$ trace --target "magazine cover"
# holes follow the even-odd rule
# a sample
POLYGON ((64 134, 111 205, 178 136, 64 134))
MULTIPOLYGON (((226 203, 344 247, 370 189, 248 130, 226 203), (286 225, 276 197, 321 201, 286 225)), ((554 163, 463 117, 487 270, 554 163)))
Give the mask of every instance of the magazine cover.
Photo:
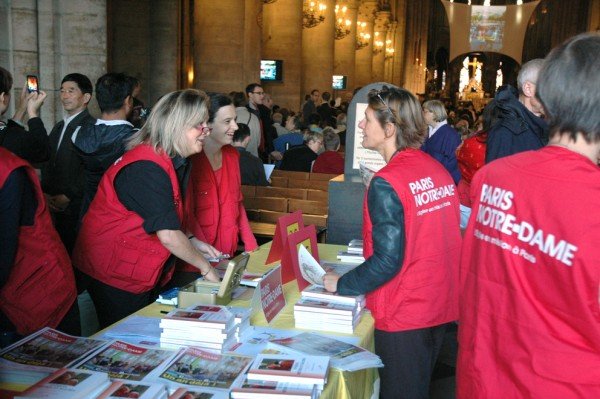
POLYGON ((155 347, 136 345, 131 344, 121 341, 114 341, 108 346, 98 351, 82 361, 75 366, 77 368, 108 373, 110 379, 122 379, 134 381, 142 381, 153 371, 159 367, 169 362, 179 352, 168 350, 158 349, 155 347))
POLYGON ((229 394, 222 392, 209 392, 201 389, 177 388, 167 399, 229 399, 229 394))
POLYGON ((114 381, 110 386, 99 395, 96 399, 128 398, 147 399, 163 398, 167 395, 166 387, 161 384, 147 384, 124 381, 114 381))
POLYGON ((15 369, 27 368, 33 370, 43 370, 56 369, 67 367, 78 359, 105 344, 106 341, 68 335, 56 330, 47 327, 23 339, 8 347, 0 352, 0 368, 15 369))
POLYGON ((96 397, 110 382, 106 374, 80 370, 63 368, 56 371, 47 377, 43 379, 14 398, 58 398, 63 399, 96 397))
POLYGON ((229 389, 233 383, 246 369, 252 360, 251 358, 231 355, 224 355, 212 353, 195 347, 189 347, 177 356, 162 373, 159 374, 158 380, 171 386, 206 387, 220 389, 229 389))

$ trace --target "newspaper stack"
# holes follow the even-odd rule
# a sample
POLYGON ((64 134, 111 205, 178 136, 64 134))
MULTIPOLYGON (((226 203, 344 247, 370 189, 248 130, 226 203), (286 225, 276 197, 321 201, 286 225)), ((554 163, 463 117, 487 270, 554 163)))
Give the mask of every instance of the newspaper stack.
POLYGON ((184 309, 175 309, 170 312, 161 320, 160 325, 162 330, 160 338, 160 345, 164 348, 181 348, 187 346, 192 346, 209 351, 218 353, 222 352, 223 347, 230 345, 235 341, 236 327, 234 314, 227 310, 225 306, 213 305, 195 305, 190 308, 184 309))
POLYGON ((309 298, 303 297, 294 306, 294 316, 296 328, 352 334, 355 328, 359 323, 362 316, 362 303, 358 302, 351 304, 345 304, 323 300, 309 298))

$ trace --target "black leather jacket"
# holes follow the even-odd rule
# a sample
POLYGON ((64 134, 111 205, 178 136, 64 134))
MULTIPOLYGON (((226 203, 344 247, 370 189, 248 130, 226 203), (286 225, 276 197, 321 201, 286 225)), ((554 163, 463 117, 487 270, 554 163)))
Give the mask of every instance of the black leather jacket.
POLYGON ((405 235, 404 210, 397 194, 388 181, 376 176, 371 181, 367 196, 367 206, 372 225, 373 254, 366 261, 350 272, 339 278, 336 291, 341 295, 356 295, 368 293, 389 281, 400 271, 404 258, 406 242, 405 235))

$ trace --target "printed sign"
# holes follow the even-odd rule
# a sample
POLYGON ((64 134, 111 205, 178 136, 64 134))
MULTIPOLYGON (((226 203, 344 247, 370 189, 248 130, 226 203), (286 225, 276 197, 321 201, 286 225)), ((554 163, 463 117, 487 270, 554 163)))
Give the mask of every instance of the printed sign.
POLYGON ((285 298, 283 294, 283 290, 281 276, 281 266, 278 266, 273 269, 260 281, 258 286, 260 294, 260 298, 261 306, 268 324, 279 314, 286 304, 285 298))

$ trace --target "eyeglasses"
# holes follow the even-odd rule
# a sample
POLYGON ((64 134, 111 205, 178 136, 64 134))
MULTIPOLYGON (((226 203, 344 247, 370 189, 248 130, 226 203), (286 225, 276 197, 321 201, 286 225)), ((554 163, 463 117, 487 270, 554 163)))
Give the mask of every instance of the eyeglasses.
POLYGON ((211 127, 204 125, 200 124, 195 127, 197 130, 201 130, 202 134, 206 135, 210 133, 212 129, 211 127))
POLYGON ((378 91, 376 95, 390 113, 393 115, 393 113, 389 106, 380 95, 380 91, 378 91))
POLYGON ((265 95, 265 92, 263 91, 261 92, 251 92, 251 94, 261 95, 265 95))

